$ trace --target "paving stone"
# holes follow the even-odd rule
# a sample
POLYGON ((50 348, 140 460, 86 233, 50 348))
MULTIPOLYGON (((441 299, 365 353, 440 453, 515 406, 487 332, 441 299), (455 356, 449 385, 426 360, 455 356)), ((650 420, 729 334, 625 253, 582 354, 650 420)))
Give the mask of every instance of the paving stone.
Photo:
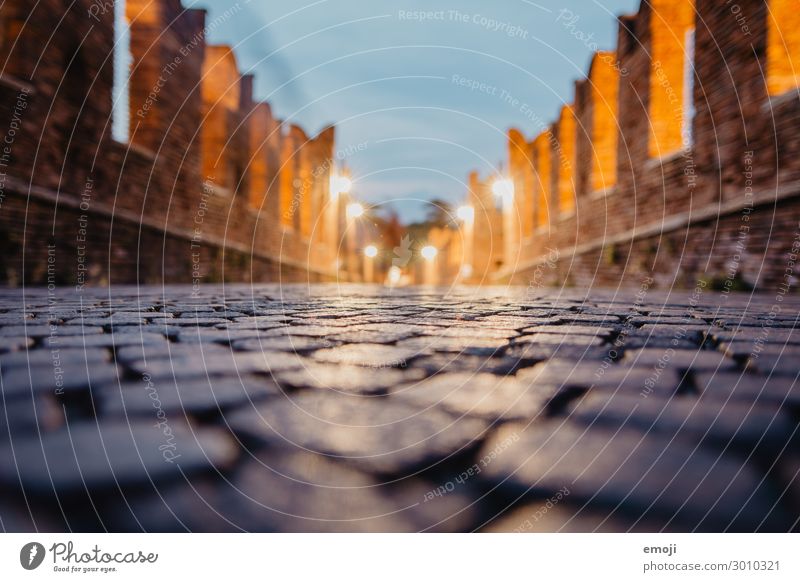
POLYGON ((781 343, 772 344, 765 341, 753 340, 734 340, 732 341, 722 341, 719 345, 719 350, 726 353, 732 357, 748 358, 754 360, 766 356, 771 356, 775 358, 779 358, 785 355, 788 357, 795 357, 800 350, 797 346, 791 345, 785 345, 781 343))
POLYGON ((735 457, 720 457, 718 453, 688 446, 683 442, 627 430, 617 432, 596 430, 587 431, 570 423, 540 423, 532 425, 507 425, 485 444, 482 453, 501 450, 480 474, 517 493, 531 493, 550 497, 565 486, 570 490, 573 502, 590 500, 599 504, 614 507, 620 504, 665 517, 689 530, 732 531, 785 530, 788 524, 781 508, 774 509, 778 497, 748 464, 735 457))
POLYGON ((165 306, 162 310, 163 313, 175 316, 196 317, 213 317, 217 313, 214 309, 206 307, 185 305, 181 306, 165 306))
POLYGON ((517 375, 520 380, 557 388, 581 388, 613 393, 619 393, 639 396, 653 394, 668 398, 676 394, 681 383, 681 376, 671 369, 645 368, 632 368, 617 365, 606 360, 599 362, 583 361, 575 363, 564 359, 552 359, 533 367, 520 370, 517 375))
POLYGON ((645 299, 616 290, 498 288, 433 290, 332 285, 227 285, 128 287, 60 291, 55 306, 46 289, 0 290, 0 370, 4 405, 0 409, 0 451, 22 442, 36 452, 40 434, 57 459, 58 494, 70 503, 54 504, 41 453, 32 457, 24 482, 35 516, 8 512, 8 504, 26 506, 17 479, 0 463, 0 526, 20 531, 42 522, 49 531, 427 531, 518 530, 527 520, 530 531, 656 531, 789 530, 800 515, 795 456, 800 409, 796 386, 800 340, 796 330, 800 299, 787 296, 778 317, 768 316, 774 297, 705 294, 694 306, 683 296, 651 290, 645 299), (113 463, 124 477, 116 485, 96 437, 80 436, 79 460, 91 470, 90 501, 76 475, 74 453, 50 439, 99 427, 117 433, 113 463), (163 438, 153 420, 165 415, 187 449, 185 474, 158 457, 163 438), (207 460, 188 443, 190 427, 224 449, 207 460), (71 379, 62 396, 54 393, 54 358, 71 379), (483 469, 463 482, 456 479, 476 463, 483 469), (553 494, 567 484, 571 494, 553 505, 553 494))
POLYGON ((506 376, 512 374, 526 363, 516 358, 502 355, 483 356, 467 354, 460 352, 451 352, 423 356, 414 361, 413 369, 420 369, 425 371, 426 375, 432 375, 438 373, 483 372, 506 376))
POLYGON ((766 403, 760 404, 745 403, 705 397, 665 399, 624 394, 590 394, 578 401, 569 413, 570 420, 586 425, 605 425, 612 428, 631 427, 646 433, 656 432, 668 435, 683 435, 693 442, 712 441, 723 447, 741 445, 749 450, 756 445, 778 450, 790 444, 792 433, 797 424, 776 405, 766 403))
POLYGON ((309 388, 356 394, 384 394, 406 383, 413 383, 423 379, 427 374, 421 369, 404 370, 391 368, 382 369, 379 374, 368 368, 358 366, 311 363, 303 367, 274 372, 273 376, 280 385, 292 388, 309 388))
POLYGON ((471 501, 459 495, 447 495, 429 503, 420 503, 429 487, 415 480, 394 484, 382 484, 367 476, 320 456, 301 452, 283 453, 267 452, 247 462, 233 479, 238 492, 227 490, 223 507, 227 507, 234 521, 248 531, 323 532, 373 532, 464 531, 470 527, 474 510, 469 506, 471 501))
POLYGON ((141 425, 120 423, 79 423, 59 431, 50 432, 40 437, 16 438, 10 443, 0 444, 0 481, 12 487, 21 482, 27 491, 42 494, 98 489, 170 479, 180 479, 183 474, 229 467, 238 455, 231 441, 220 431, 208 429, 191 430, 177 423, 167 425, 169 433, 151 423, 141 425))
POLYGON ((95 317, 77 318, 66 322, 63 327, 67 330, 73 328, 94 328, 101 332, 103 327, 134 326, 139 326, 146 325, 146 320, 140 316, 132 317, 121 317, 116 314, 106 317, 95 317))
POLYGON ((611 305, 594 307, 588 306, 581 306, 579 309, 579 315, 591 315, 600 316, 608 318, 614 318, 623 319, 627 317, 640 315, 640 313, 620 304, 613 304, 611 305))
POLYGON ((506 340, 520 335, 516 330, 500 329, 493 329, 482 324, 478 325, 464 324, 447 327, 426 330, 422 332, 425 336, 463 338, 465 334, 473 338, 481 340, 506 340))
POLYGON ((26 313, 19 311, 21 312, 6 312, 0 313, 0 325, 15 325, 20 324, 26 321, 30 322, 34 315, 30 313, 26 313))
POLYGON ((329 339, 337 342, 354 343, 393 343, 411 337, 413 334, 409 332, 389 332, 362 330, 353 330, 351 331, 345 331, 341 333, 332 334, 329 339))
POLYGON ((661 365, 666 367, 684 370, 703 371, 709 370, 722 372, 737 371, 743 368, 742 364, 722 352, 706 350, 689 350, 668 348, 660 349, 645 348, 640 350, 632 350, 626 351, 624 357, 619 363, 624 366, 637 367, 644 366, 649 367, 661 365))
POLYGON ((267 317, 249 317, 245 318, 237 318, 235 321, 216 325, 216 329, 241 330, 262 330, 279 329, 289 327, 281 319, 277 320, 267 317))
POLYGON ((711 324, 705 321, 692 317, 688 315, 675 315, 669 316, 665 315, 637 316, 630 318, 630 322, 639 325, 653 325, 674 327, 676 329, 683 326, 694 326, 694 329, 707 329, 711 324))
POLYGON ((72 363, 86 362, 91 365, 110 361, 110 352, 102 348, 90 348, 85 350, 78 348, 26 350, 0 354, 0 370, 21 367, 37 367, 45 365, 59 365, 62 361, 72 363))
POLYGON ((5 337, 21 337, 25 336, 33 338, 43 338, 53 336, 86 336, 94 334, 100 334, 104 331, 102 327, 86 325, 76 326, 61 325, 53 326, 46 324, 44 325, 12 326, 0 327, 0 336, 5 337))
POLYGON ((238 330, 207 328, 184 328, 185 331, 181 331, 178 336, 178 340, 182 343, 214 343, 229 344, 235 341, 254 339, 262 338, 264 332, 259 330, 238 330))
POLYGON ((800 525, 800 457, 795 450, 782 456, 778 467, 779 483, 779 489, 786 492, 785 497, 787 503, 790 507, 790 518, 796 518, 794 526, 800 525))
POLYGON ((197 317, 193 315, 182 314, 181 316, 174 318, 170 320, 171 325, 190 327, 212 327, 221 324, 227 324, 231 321, 222 317, 197 317))
POLYGON ((561 493, 561 500, 558 491, 552 500, 544 500, 537 502, 524 504, 491 521, 481 530, 490 533, 635 533, 680 532, 680 528, 665 519, 657 519, 653 517, 643 518, 639 515, 627 515, 622 511, 611 508, 604 510, 594 510, 579 506, 566 506, 567 502, 562 500, 568 498, 568 493, 561 493))
POLYGON ((605 341, 603 337, 584 335, 566 333, 562 335, 554 333, 534 333, 520 336, 514 339, 514 344, 552 344, 559 345, 563 344, 570 345, 587 346, 587 347, 604 345, 605 341))
POLYGON ((796 377, 769 377, 748 373, 705 372, 697 374, 694 379, 694 384, 704 397, 748 403, 761 402, 771 402, 776 404, 800 406, 800 385, 796 377))
MULTIPOLYGON (((395 334, 408 334, 412 335, 428 331, 428 326, 419 326, 407 325, 404 323, 367 323, 356 326, 357 331, 380 332, 384 333, 388 335, 395 334)), ((391 321, 402 321, 402 316, 394 316, 391 321)))
POLYGON ((123 375, 116 366, 110 363, 90 363, 75 361, 62 361, 46 363, 38 367, 17 367, 4 370, 2 375, 3 393, 7 399, 32 393, 51 394, 59 395, 77 391, 86 390, 118 382, 123 375))
POLYGON ((469 356, 475 356, 490 357, 502 354, 508 343, 505 338, 478 338, 467 335, 462 337, 436 336, 421 336, 397 342, 397 347, 406 350, 412 350, 415 354, 449 353, 461 354, 469 356))
POLYGON ((306 364, 306 360, 295 354, 283 352, 229 352, 219 352, 209 353, 204 351, 196 354, 159 360, 137 361, 129 364, 130 368, 137 373, 146 374, 154 378, 191 378, 222 375, 236 376, 244 374, 259 373, 265 373, 301 367, 306 364))
POLYGON ((255 339, 236 340, 232 344, 233 349, 241 351, 279 351, 305 353, 337 346, 341 343, 328 338, 320 338, 304 336, 279 336, 275 337, 259 337, 255 339))
POLYGON ((570 324, 585 325, 591 323, 601 326, 609 326, 621 323, 620 317, 613 315, 587 315, 575 313, 564 313, 559 316, 563 323, 570 324))
POLYGON ((371 368, 403 368, 408 366, 410 361, 418 355, 418 351, 404 346, 394 346, 378 344, 351 344, 314 352, 314 357, 317 361, 338 364, 356 365, 371 368))
POLYGON ((112 348, 132 345, 151 344, 160 344, 165 345, 167 341, 164 335, 155 333, 115 333, 111 334, 99 334, 84 336, 58 336, 57 342, 46 341, 45 347, 75 348, 92 347, 101 347, 112 348))
POLYGON ((512 344, 503 352, 506 356, 529 362, 539 362, 552 358, 567 359, 575 361, 598 361, 607 358, 612 346, 592 346, 558 343, 522 343, 518 344, 512 344))
POLYGON ((751 354, 748 359, 748 367, 764 375, 777 376, 796 377, 798 372, 798 352, 787 350, 782 353, 767 353, 763 352, 756 354, 751 354))
POLYGON ((698 341, 706 334, 716 329, 721 329, 716 326, 702 322, 694 323, 686 321, 678 324, 665 324, 651 323, 642 325, 634 330, 636 335, 649 338, 658 337, 679 338, 684 335, 688 340, 698 341))
POLYGON ((488 328, 513 330, 518 331, 536 326, 555 326, 563 323, 560 319, 552 317, 519 317, 492 316, 485 318, 481 318, 475 321, 488 328))
POLYGON ((766 331, 762 328, 740 328, 742 329, 724 330, 719 329, 712 332, 708 335, 718 342, 745 341, 752 341, 762 339, 771 343, 784 344, 791 344, 795 345, 800 344, 800 330, 779 328, 767 328, 766 331))
POLYGON ((58 522, 57 516, 47 513, 20 495, 10 495, 6 491, 0 502, 0 533, 35 533, 65 531, 64 525, 58 522))
POLYGON ((502 377, 485 373, 472 374, 468 373, 438 374, 424 381, 396 389, 393 394, 407 402, 426 408, 439 407, 460 415, 476 416, 484 418, 491 422, 499 420, 532 419, 542 413, 545 406, 553 395, 552 391, 512 377, 502 377))
POLYGON ((573 324, 566 324, 564 325, 541 325, 528 327, 522 330, 524 334, 553 334, 562 335, 566 334, 575 335, 597 337, 607 337, 612 334, 614 330, 610 327, 573 324))
POLYGON ((369 471, 381 474, 400 474, 431 465, 467 449, 481 437, 486 425, 480 420, 463 418, 457 419, 445 413, 434 410, 421 411, 417 408, 389 400, 357 396, 329 395, 317 392, 310 392, 287 399, 277 399, 254 408, 243 409, 226 415, 226 420, 233 431, 241 437, 267 443, 279 447, 297 446, 328 455, 369 471))
POLYGON ((7 440, 9 435, 21 435, 27 433, 36 434, 54 430, 65 424, 65 416, 61 406, 53 396, 48 394, 42 395, 35 395, 31 394, 9 398, 3 389, 0 400, 4 404, 0 410, 0 441, 7 440))
POLYGON ((618 350, 658 349, 665 350, 669 349, 682 350, 695 350, 702 344, 702 340, 699 335, 696 340, 685 339, 681 339, 674 337, 648 337, 637 335, 630 335, 616 338, 612 343, 618 350))
POLYGON ((347 325, 336 327, 329 325, 296 325, 269 330, 264 331, 261 337, 279 337, 304 336, 320 338, 325 338, 341 332, 347 325))
POLYGON ((241 378, 198 378, 177 381, 173 379, 159 381, 145 380, 128 382, 116 387, 104 390, 99 394, 101 413, 119 417, 141 416, 151 416, 155 418, 159 410, 170 413, 208 415, 234 407, 251 404, 272 396, 282 395, 282 389, 270 378, 245 376, 241 378))
POLYGON ((114 326, 110 331, 115 335, 129 334, 127 335, 152 334, 161 335, 176 341, 183 328, 169 325, 157 324, 147 324, 142 326, 132 325, 114 326))
POLYGON ((222 345, 208 344, 191 344, 167 343, 163 345, 155 344, 125 345, 116 349, 115 353, 117 362, 134 362, 140 360, 168 360, 172 359, 179 360, 185 358, 201 358, 206 355, 230 354, 230 349, 222 345))

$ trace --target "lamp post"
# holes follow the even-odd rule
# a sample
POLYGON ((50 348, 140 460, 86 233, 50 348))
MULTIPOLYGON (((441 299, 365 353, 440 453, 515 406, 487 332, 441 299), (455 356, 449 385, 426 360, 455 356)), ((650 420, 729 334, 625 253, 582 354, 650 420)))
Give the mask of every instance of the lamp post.
POLYGON ((339 224, 341 195, 349 193, 352 187, 352 182, 347 176, 341 173, 335 171, 331 174, 330 181, 330 199, 326 207, 326 228, 328 235, 328 243, 333 250, 335 258, 336 270, 339 270, 341 263, 339 256, 339 224))
POLYGON ((348 270, 352 279, 356 279, 357 269, 356 271, 357 257, 356 251, 357 243, 357 228, 358 226, 357 219, 363 216, 364 212, 364 208, 362 204, 354 202, 347 205, 346 210, 346 225, 348 248, 348 270))
POLYGON ((474 238, 475 210, 473 206, 465 205, 458 208, 456 212, 457 217, 463 223, 463 234, 464 244, 463 261, 461 269, 462 279, 470 278, 472 271, 472 267, 474 259, 474 238))
POLYGON ((424 284, 430 286, 435 285, 437 281, 436 272, 436 258, 439 250, 429 244, 421 249, 421 254, 425 261, 424 284))
POLYGON ((511 179, 505 178, 499 178, 492 184, 492 191, 496 197, 500 200, 502 209, 503 223, 504 259, 506 269, 510 270, 514 261, 514 250, 515 246, 514 233, 514 204, 515 188, 514 183, 511 179))
POLYGON ((364 250, 364 254, 365 258, 364 263, 364 281, 367 283, 374 283, 374 260, 378 253, 377 247, 373 245, 368 245, 364 250))
POLYGON ((394 287, 400 283, 402 279, 402 270, 397 266, 394 265, 390 267, 387 277, 388 284, 390 287, 394 287))

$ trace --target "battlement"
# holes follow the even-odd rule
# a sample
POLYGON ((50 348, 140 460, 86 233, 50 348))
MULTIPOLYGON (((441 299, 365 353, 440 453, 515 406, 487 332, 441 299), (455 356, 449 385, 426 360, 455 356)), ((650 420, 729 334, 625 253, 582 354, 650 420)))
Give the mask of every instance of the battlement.
MULTIPOLYGON (((68 260, 57 263, 58 280, 77 282, 78 276, 72 255, 80 251, 89 265, 83 279, 94 283, 150 281, 243 280, 334 278, 335 248, 329 239, 310 240, 329 194, 335 131, 331 127, 311 139, 302 128, 285 126, 274 118, 269 104, 253 100, 253 76, 242 73, 232 47, 207 44, 206 35, 239 8, 220 15, 184 9, 178 0, 77 1, 67 8, 59 0, 42 0, 32 8, 23 0, 7 0, 0 8, 0 46, 6 65, 0 78, 0 115, 11 120, 20 99, 20 87, 27 87, 25 108, 6 171, 2 220, 7 251, 0 277, 6 283, 22 283, 22 255, 27 263, 47 265, 44 230, 55 220, 56 239, 68 260), (84 215, 91 218, 91 241, 79 240, 78 225, 84 215), (110 132, 127 102, 127 132, 110 132), (118 62, 130 62, 129 76, 113 70, 118 62), (24 203, 28 193, 33 193, 30 206, 24 203), (115 30, 115 23, 125 22, 125 28, 115 30)), ((44 283, 45 272, 28 269, 26 281, 44 283)))
POLYGON ((620 283, 655 274, 659 284, 692 286, 697 278, 724 282, 733 274, 737 285, 778 285, 785 276, 784 257, 790 254, 800 218, 800 157, 800 120, 799 77, 798 11, 778 0, 696 4, 690 0, 644 0, 638 13, 620 17, 617 47, 593 55, 585 78, 577 81, 573 104, 563 106, 553 125, 530 141, 517 129, 509 131, 509 174, 515 180, 514 232, 521 240, 495 277, 524 284, 542 261, 551 261, 552 249, 560 249, 561 263, 549 272, 551 283, 620 283), (740 230, 747 231, 746 249, 741 248, 740 230), (783 228, 775 227, 776 215, 783 228), (511 264, 522 266, 512 273, 511 264))

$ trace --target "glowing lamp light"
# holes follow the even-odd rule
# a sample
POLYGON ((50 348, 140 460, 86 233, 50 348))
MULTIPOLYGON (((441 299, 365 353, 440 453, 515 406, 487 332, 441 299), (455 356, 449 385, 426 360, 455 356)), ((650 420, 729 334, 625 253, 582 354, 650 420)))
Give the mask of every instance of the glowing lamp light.
POLYGON ((369 258, 373 258, 377 256, 378 252, 378 250, 376 246, 372 245, 367 245, 369 246, 365 247, 364 252, 365 256, 369 258))
POLYGON ((364 208, 362 204, 358 203, 352 203, 347 206, 346 211, 347 217, 350 219, 358 218, 364 215, 364 208))
POLYGON ((513 201, 515 190, 513 181, 509 179, 497 179, 492 186, 492 191, 494 195, 502 200, 504 204, 509 204, 513 201))
POLYGON ((349 193, 352 188, 352 181, 348 177, 341 175, 335 174, 331 176, 331 183, 330 187, 332 196, 337 196, 343 193, 349 193))
POLYGON ((434 259, 438 255, 438 250, 434 247, 429 245, 421 248, 421 254, 423 258, 430 261, 434 259))
POLYGON ((473 269, 472 265, 467 264, 463 264, 460 269, 460 273, 461 277, 466 278, 470 277, 473 273, 473 269))
POLYGON ((398 266, 393 266, 389 269, 388 276, 388 281, 390 285, 397 285, 401 281, 402 275, 402 271, 398 266))
POLYGON ((475 211, 473 207, 464 205, 460 207, 456 210, 456 214, 459 219, 464 222, 473 222, 475 215, 475 211))

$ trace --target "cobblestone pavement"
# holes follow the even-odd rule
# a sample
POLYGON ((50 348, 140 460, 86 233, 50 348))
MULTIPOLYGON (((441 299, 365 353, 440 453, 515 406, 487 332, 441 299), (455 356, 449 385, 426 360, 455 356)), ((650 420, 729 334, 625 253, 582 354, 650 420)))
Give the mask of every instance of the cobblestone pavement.
POLYGON ((5 531, 688 531, 797 531, 800 502, 798 423, 800 419, 798 297, 718 295, 704 290, 670 296, 645 289, 624 293, 516 289, 434 291, 417 288, 378 291, 362 286, 226 286, 154 288, 0 291, 0 362, 3 408, 0 421, 0 524, 5 531))

